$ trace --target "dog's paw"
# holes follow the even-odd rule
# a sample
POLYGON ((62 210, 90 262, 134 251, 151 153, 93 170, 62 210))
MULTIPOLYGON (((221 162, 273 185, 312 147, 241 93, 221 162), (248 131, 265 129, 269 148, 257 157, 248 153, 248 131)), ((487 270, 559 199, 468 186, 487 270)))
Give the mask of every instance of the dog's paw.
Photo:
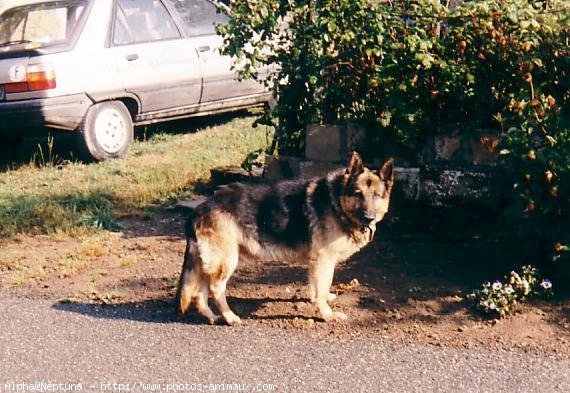
POLYGON ((348 317, 345 313, 339 312, 333 312, 332 316, 332 320, 341 320, 343 321, 348 319, 348 317))
POLYGON ((242 322, 240 318, 234 313, 230 311, 231 312, 224 313, 223 316, 223 321, 228 325, 233 326, 231 325, 241 324, 242 322))
POLYGON ((323 316, 323 318, 326 322, 337 321, 343 321, 348 319, 347 315, 341 312, 333 312, 325 316, 323 316))
POLYGON ((321 314, 325 322, 340 321, 346 321, 348 318, 345 313, 338 311, 332 311, 329 313, 323 313, 321 314))
POLYGON ((222 320, 222 317, 215 315, 216 316, 208 317, 206 319, 209 325, 215 325, 219 324, 222 320))
POLYGON ((333 293, 329 293, 327 296, 326 302, 331 303, 335 301, 337 297, 337 295, 333 293))

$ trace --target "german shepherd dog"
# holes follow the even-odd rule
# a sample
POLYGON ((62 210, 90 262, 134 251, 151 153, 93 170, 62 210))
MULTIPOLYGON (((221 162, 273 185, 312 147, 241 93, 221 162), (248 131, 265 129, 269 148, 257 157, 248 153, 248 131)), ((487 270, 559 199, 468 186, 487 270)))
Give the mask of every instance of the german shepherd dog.
POLYGON ((183 265, 177 291, 177 308, 181 316, 186 314, 191 304, 195 304, 199 313, 214 325, 219 319, 208 306, 208 297, 212 296, 221 315, 221 320, 230 325, 241 323, 240 319, 229 307, 226 300, 226 285, 240 260, 271 261, 307 261, 309 273, 309 298, 325 321, 347 319, 346 315, 340 312, 333 312, 329 304, 337 297, 330 292, 335 267, 337 263, 348 258, 372 240, 378 222, 382 220, 388 210, 391 190, 394 181, 393 159, 388 160, 378 171, 366 168, 358 153, 352 152, 346 168, 330 173, 325 177, 308 180, 281 181, 265 184, 249 185, 235 183, 216 191, 212 198, 196 208, 186 225, 186 247, 183 265))

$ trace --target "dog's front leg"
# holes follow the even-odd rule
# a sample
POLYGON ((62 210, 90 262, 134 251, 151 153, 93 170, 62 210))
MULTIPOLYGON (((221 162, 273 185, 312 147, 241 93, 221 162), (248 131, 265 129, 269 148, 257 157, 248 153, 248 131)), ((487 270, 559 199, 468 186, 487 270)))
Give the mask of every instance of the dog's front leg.
POLYGON ((331 299, 330 286, 331 288, 336 263, 334 261, 327 258, 323 258, 311 262, 309 268, 309 293, 311 300, 315 305, 322 318, 326 321, 337 320, 346 320, 347 316, 341 312, 333 312, 329 304, 331 299))

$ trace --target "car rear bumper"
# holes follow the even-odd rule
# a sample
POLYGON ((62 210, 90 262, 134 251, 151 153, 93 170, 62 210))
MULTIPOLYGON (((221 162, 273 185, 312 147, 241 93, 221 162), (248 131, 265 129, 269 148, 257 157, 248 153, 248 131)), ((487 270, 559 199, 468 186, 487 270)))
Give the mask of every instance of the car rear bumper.
POLYGON ((9 136, 22 136, 39 133, 45 127, 71 131, 76 129, 84 117, 92 102, 86 94, 76 94, 60 97, 34 99, 22 101, 0 102, 0 135, 9 136))

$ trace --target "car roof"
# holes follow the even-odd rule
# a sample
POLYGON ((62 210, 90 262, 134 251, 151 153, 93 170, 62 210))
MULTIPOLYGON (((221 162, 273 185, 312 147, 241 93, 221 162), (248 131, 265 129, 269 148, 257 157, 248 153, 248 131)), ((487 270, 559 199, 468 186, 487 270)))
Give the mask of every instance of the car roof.
POLYGON ((57 0, 4 0, 0 1, 0 13, 1 13, 10 8, 12 8, 18 6, 31 4, 47 2, 54 1, 59 1, 57 0))

